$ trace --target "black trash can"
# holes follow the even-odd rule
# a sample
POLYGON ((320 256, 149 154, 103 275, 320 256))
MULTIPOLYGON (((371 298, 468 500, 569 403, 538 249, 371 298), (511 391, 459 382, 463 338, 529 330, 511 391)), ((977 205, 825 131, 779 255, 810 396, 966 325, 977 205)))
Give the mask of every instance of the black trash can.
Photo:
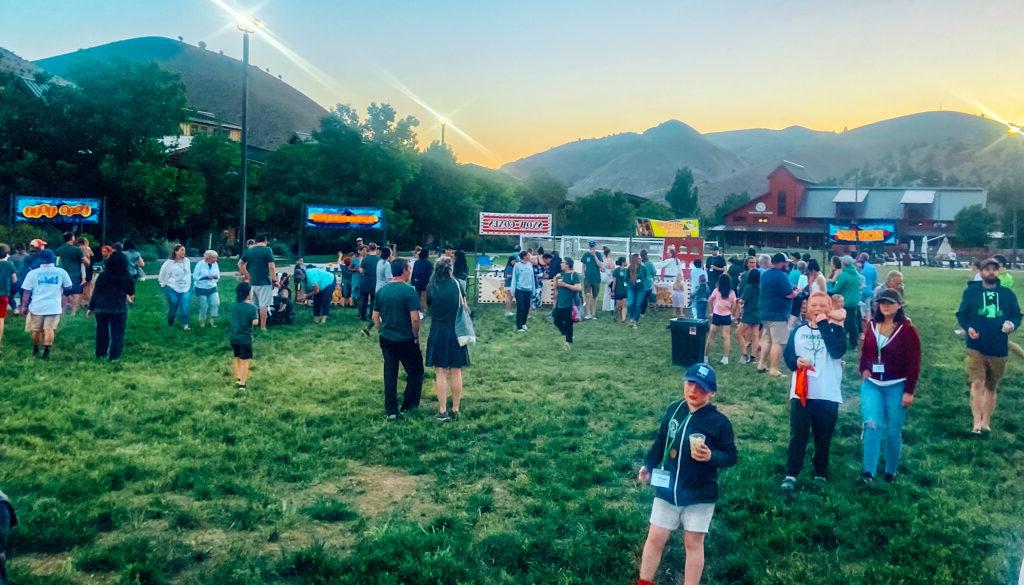
POLYGON ((705 319, 681 318, 670 319, 668 328, 671 334, 671 342, 672 364, 686 367, 704 361, 704 353, 706 340, 709 328, 709 321, 705 319))

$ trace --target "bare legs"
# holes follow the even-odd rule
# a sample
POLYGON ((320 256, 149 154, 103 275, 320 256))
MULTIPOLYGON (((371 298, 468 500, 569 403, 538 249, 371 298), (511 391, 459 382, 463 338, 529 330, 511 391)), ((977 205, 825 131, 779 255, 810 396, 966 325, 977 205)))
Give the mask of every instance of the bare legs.
POLYGON ((268 307, 261 307, 258 309, 259 319, 259 324, 262 331, 266 332, 267 330, 268 307))
POLYGON ((447 412, 447 401, 449 389, 451 391, 452 401, 452 411, 459 414, 463 385, 462 372, 460 368, 435 368, 435 385, 440 414, 447 412))
MULTIPOLYGON (((659 566, 664 548, 671 534, 669 530, 651 525, 649 529, 649 533, 643 549, 639 579, 653 582, 659 566)), ((684 531, 683 539, 686 556, 685 564, 684 585, 699 585, 704 565, 704 540, 705 534, 696 532, 684 531)))
POLYGON ((249 378, 249 375, 251 360, 246 360, 235 358, 233 362, 233 372, 236 380, 240 386, 245 386, 249 378))
POLYGON ((973 418, 973 432, 991 431, 991 417, 994 412, 997 400, 997 393, 988 388, 984 380, 974 380, 971 385, 971 406, 973 418))
POLYGON ((716 332, 720 330, 723 338, 723 357, 728 358, 731 348, 731 326, 727 325, 720 326, 716 325, 711 325, 709 331, 706 342, 705 353, 705 359, 709 359, 707 357, 710 353, 716 332))

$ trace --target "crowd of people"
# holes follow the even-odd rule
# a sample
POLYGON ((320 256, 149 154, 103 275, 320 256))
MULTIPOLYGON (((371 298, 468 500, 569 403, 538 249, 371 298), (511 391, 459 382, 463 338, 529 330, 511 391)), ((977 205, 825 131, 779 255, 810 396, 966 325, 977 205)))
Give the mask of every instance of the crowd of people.
MULTIPOLYGON (((655 264, 644 251, 619 257, 591 242, 579 259, 525 249, 510 257, 503 274, 511 297, 505 307, 518 332, 527 332, 530 309, 540 306, 538 293, 545 279, 553 281, 554 301, 549 317, 569 350, 574 342, 574 323, 597 318, 602 307, 633 328, 652 305, 655 278, 672 278, 673 314, 708 319, 706 357, 722 342, 721 365, 729 365, 733 335, 740 348, 740 364, 756 364, 756 372, 781 378, 780 361, 789 369, 789 437, 781 491, 797 490, 809 443, 813 441, 813 483, 828 483, 831 446, 843 399, 843 365, 851 352, 856 353, 862 435, 861 483, 872 485, 883 461, 882 477, 887 484, 897 480, 902 449, 902 430, 921 375, 921 340, 905 306, 903 273, 892 269, 881 283, 867 254, 835 256, 826 275, 816 259, 796 254, 755 255, 727 260, 716 251, 687 265, 673 256, 655 264)), ((417 248, 412 263, 387 246, 357 241, 353 252, 339 254, 336 272, 298 260, 292 273, 299 294, 311 302, 314 324, 325 324, 334 303, 357 310, 367 336, 375 327, 383 360, 384 415, 391 421, 420 406, 425 368, 434 367, 439 422, 461 416, 464 368, 470 365, 466 327, 472 313, 467 298, 469 270, 465 254, 447 247, 433 263, 427 250, 417 248), (431 319, 425 352, 421 350, 420 328, 425 318, 431 319), (400 402, 398 395, 399 369, 405 370, 406 384, 400 402)), ((670 534, 682 526, 686 553, 685 583, 698 584, 704 563, 703 544, 719 493, 717 472, 738 462, 731 421, 711 403, 721 388, 707 357, 684 374, 681 399, 669 405, 637 479, 656 488, 638 584, 651 584, 670 534)), ((49 358, 61 317, 85 307, 96 322, 96 357, 113 361, 122 357, 127 318, 145 262, 129 241, 101 247, 102 270, 97 273, 88 241, 68 234, 55 252, 41 239, 11 248, 0 243, 0 342, 8 305, 24 316, 35 356, 49 358)), ((965 340, 974 434, 989 433, 1000 380, 1022 316, 1010 275, 997 257, 976 262, 956 315, 965 340)), ((240 254, 234 300, 227 312, 233 374, 238 390, 247 389, 255 334, 291 308, 288 276, 280 273, 266 237, 260 235, 240 254)), ((209 249, 193 267, 179 243, 161 265, 157 279, 167 303, 167 326, 189 328, 192 296, 197 298, 200 327, 216 327, 221 315, 219 254, 209 249)))

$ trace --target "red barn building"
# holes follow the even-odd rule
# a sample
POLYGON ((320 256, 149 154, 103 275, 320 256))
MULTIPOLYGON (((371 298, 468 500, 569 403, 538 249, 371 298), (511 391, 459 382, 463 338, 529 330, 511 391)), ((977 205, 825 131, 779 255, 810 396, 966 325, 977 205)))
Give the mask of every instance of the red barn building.
POLYGON ((828 224, 851 225, 883 222, 895 224, 897 237, 903 243, 911 238, 930 237, 953 234, 955 216, 961 209, 976 204, 987 205, 987 190, 974 188, 926 187, 872 187, 856 188, 818 185, 803 166, 784 160, 768 177, 768 189, 765 193, 727 213, 724 225, 709 228, 709 236, 728 246, 761 246, 777 248, 820 248, 828 245, 828 224))

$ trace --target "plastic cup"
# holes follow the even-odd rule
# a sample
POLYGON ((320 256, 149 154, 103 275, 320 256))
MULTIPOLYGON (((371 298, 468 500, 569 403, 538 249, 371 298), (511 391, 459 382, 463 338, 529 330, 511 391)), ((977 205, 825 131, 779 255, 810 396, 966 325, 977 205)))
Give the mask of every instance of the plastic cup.
POLYGON ((691 457, 696 459, 697 449, 705 444, 706 438, 703 434, 697 433, 692 433, 689 437, 691 452, 691 457))

